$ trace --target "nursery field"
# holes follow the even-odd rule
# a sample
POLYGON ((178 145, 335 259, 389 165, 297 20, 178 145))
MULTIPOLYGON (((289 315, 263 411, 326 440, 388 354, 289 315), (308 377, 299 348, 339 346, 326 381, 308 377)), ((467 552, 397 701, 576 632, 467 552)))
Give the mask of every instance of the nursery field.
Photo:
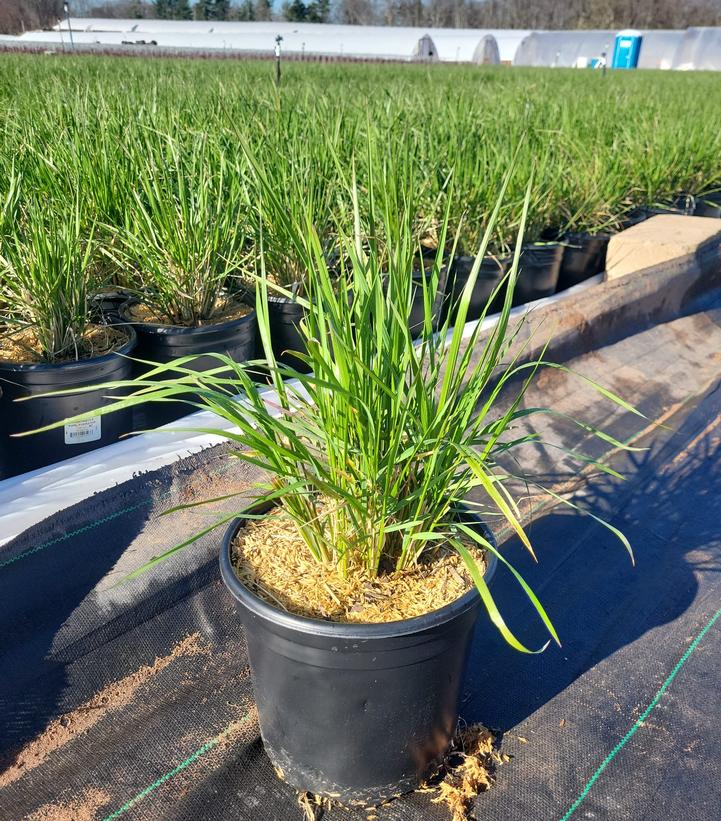
POLYGON ((648 72, 618 75, 575 71, 359 66, 289 65, 284 71, 281 90, 276 89, 271 66, 260 63, 51 58, 4 55, 0 57, 0 235, 1 241, 0 324, 4 337, 20 335, 31 362, 82 358, 92 294, 110 288, 125 288, 165 321, 191 327, 211 320, 225 308, 218 295, 253 282, 262 257, 268 276, 295 293, 304 291, 304 238, 312 225, 332 266, 343 256, 342 241, 357 232, 361 242, 373 244, 379 256, 399 253, 381 211, 390 209, 410 259, 433 256, 440 243, 439 263, 454 255, 477 253, 507 172, 511 174, 485 252, 501 261, 517 241, 526 192, 530 202, 523 240, 532 246, 565 237, 604 236, 661 208, 686 212, 721 187, 721 104, 713 75, 648 72))
POLYGON ((0 477, 20 473, 181 415, 178 404, 131 418, 118 412, 102 428, 72 428, 57 445, 8 437, 97 406, 106 400, 85 394, 85 405, 32 403, 17 419, 13 398, 76 386, 69 364, 89 361, 85 384, 136 377, 145 371, 125 360, 110 368, 102 357, 116 350, 147 362, 166 363, 181 355, 225 351, 236 361, 250 361, 263 353, 254 311, 258 278, 264 274, 274 290, 268 307, 273 349, 278 357, 302 347, 296 329, 308 285, 308 272, 321 264, 352 291, 353 257, 364 253, 366 271, 413 270, 412 293, 402 295, 414 335, 422 333, 425 297, 440 305, 434 324, 454 325, 456 305, 479 252, 483 260, 465 317, 470 320, 499 311, 517 240, 524 244, 512 304, 527 304, 602 272, 609 237, 620 228, 662 211, 721 216, 721 107, 713 75, 485 69, 437 66, 287 65, 278 89, 272 65, 262 63, 64 58, 0 55, 0 381, 6 386, 0 424, 0 477), (48 366, 37 376, 27 366, 48 366))
POLYGON ((363 190, 372 164, 381 164, 410 187, 418 238, 432 245, 447 207, 450 235, 460 232, 460 246, 473 254, 497 197, 502 176, 513 164, 515 171, 503 203, 491 250, 503 252, 516 238, 525 188, 533 175, 526 241, 538 241, 544 229, 595 231, 617 227, 630 208, 673 202, 680 195, 700 195, 721 186, 719 162, 721 104, 713 75, 648 72, 618 74, 555 70, 293 65, 284 68, 281 91, 275 89, 272 66, 262 63, 51 58, 0 56, 0 181, 4 212, 3 232, 40 232, 45 221, 72 213, 76 199, 88 236, 93 225, 96 243, 110 242, 106 229, 141 222, 137 199, 146 200, 148 185, 177 186, 181 177, 194 192, 208 191, 206 206, 236 226, 237 243, 226 251, 239 261, 243 250, 255 259, 263 227, 268 265, 285 278, 295 274, 283 216, 299 219, 309 215, 325 243, 347 226, 346 177, 354 170, 363 190), (265 176, 275 198, 264 189, 265 176))
POLYGON ((708 716, 719 710, 719 551, 717 498, 721 315, 721 102, 714 75, 319 64, 285 66, 279 88, 271 64, 0 55, 0 619, 6 639, 0 653, 0 817, 11 819, 337 819, 417 821, 601 818, 702 821, 718 816, 720 743, 708 716), (167 430, 149 430, 200 410, 167 430), (618 248, 629 268, 613 269, 618 248), (643 257, 655 242, 665 255, 643 257))

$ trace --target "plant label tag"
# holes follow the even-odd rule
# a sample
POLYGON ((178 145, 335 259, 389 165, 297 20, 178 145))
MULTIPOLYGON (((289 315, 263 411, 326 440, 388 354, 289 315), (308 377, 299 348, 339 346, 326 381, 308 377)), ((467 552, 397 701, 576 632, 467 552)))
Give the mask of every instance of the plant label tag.
POLYGON ((78 444, 100 440, 101 438, 101 418, 97 417, 89 420, 71 423, 64 426, 64 440, 66 445, 78 444))

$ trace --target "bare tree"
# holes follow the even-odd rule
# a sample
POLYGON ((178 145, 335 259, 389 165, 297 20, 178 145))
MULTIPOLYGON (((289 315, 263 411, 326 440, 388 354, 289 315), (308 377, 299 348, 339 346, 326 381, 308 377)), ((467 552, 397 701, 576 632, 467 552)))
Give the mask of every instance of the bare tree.
POLYGON ((48 28, 57 23, 62 13, 62 0, 0 0, 0 33, 17 33, 29 29, 48 28))
POLYGON ((335 13, 337 20, 342 23, 352 25, 373 25, 379 22, 376 15, 376 10, 373 4, 372 0, 340 0, 335 13))

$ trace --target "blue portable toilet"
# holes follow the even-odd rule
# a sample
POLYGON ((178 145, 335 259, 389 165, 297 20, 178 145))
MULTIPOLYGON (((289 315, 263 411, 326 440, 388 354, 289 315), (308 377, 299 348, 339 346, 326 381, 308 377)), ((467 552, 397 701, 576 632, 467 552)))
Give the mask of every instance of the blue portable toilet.
POLYGON ((637 67, 643 38, 641 32, 634 30, 622 30, 616 36, 612 64, 612 68, 617 69, 634 69, 637 67))

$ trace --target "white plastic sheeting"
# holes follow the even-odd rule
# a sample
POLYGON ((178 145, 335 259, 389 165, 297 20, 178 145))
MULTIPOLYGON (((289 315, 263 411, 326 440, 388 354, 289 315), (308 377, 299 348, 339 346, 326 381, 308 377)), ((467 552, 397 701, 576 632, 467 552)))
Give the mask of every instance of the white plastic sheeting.
MULTIPOLYGON (((277 29, 262 32, 224 31, 215 33, 164 31, 157 29, 150 31, 103 31, 94 29, 90 31, 73 31, 73 42, 79 45, 93 44, 112 47, 126 44, 151 45, 172 49, 186 49, 203 51, 222 50, 272 54, 275 46, 275 36, 281 32, 277 29)), ((385 35, 381 32, 371 40, 355 36, 329 37, 316 32, 288 31, 282 33, 282 52, 293 54, 319 54, 336 57, 359 57, 408 60, 419 59, 428 52, 433 52, 428 59, 434 59, 435 50, 432 40, 414 33, 415 39, 385 35)), ((69 31, 27 32, 18 39, 22 41, 69 45, 69 31)))
MULTIPOLYGON (((288 54, 368 59, 415 60, 484 64, 498 62, 526 66, 585 67, 594 63, 605 52, 609 63, 617 31, 612 30, 564 31, 491 30, 358 26, 271 21, 257 22, 232 22, 89 18, 73 18, 60 22, 52 32, 31 31, 17 38, 3 38, 3 43, 41 44, 69 47, 69 27, 77 44, 114 47, 124 44, 155 44, 160 48, 207 52, 217 50, 263 54, 272 54, 277 34, 283 37, 282 50, 288 54)), ((721 70, 721 28, 693 28, 686 31, 645 30, 638 68, 697 70, 721 70)))
POLYGON ((721 28, 688 28, 683 38, 677 49, 672 68, 679 70, 711 70, 716 71, 721 70, 721 28))
MULTIPOLYGON (((564 67, 588 67, 605 52, 610 66, 617 30, 600 30, 595 31, 535 32, 526 37, 520 46, 514 59, 514 65, 564 67)), ((677 54, 682 44, 688 43, 689 51, 696 49, 698 56, 688 58, 688 68, 698 68, 704 54, 713 50, 711 33, 718 33, 717 37, 721 38, 721 29, 689 29, 688 31, 676 30, 646 30, 641 32, 642 40, 638 68, 659 69, 677 68, 677 54), (706 37, 691 34, 691 32, 707 32, 706 37)), ((721 68, 721 59, 716 67, 721 68)))
POLYGON ((472 62, 481 65, 492 65, 500 63, 500 55, 498 43, 495 37, 491 35, 486 35, 478 43, 474 52, 472 62))
MULTIPOLYGON (((346 33, 342 37, 334 38, 318 32, 290 32, 282 34, 282 52, 293 54, 322 55, 338 57, 403 60, 436 60, 438 53, 433 41, 427 34, 419 37, 417 31, 413 31, 413 37, 400 37, 382 30, 372 39, 346 33)), ((94 44, 111 47, 130 44, 151 45, 172 49, 186 49, 204 51, 219 50, 273 54, 277 32, 256 33, 232 32, 212 33, 198 33, 147 31, 122 32, 72 31, 73 42, 78 45, 94 44)), ((18 39, 25 42, 63 44, 67 47, 70 43, 68 31, 49 31, 45 32, 27 32, 18 39)))

